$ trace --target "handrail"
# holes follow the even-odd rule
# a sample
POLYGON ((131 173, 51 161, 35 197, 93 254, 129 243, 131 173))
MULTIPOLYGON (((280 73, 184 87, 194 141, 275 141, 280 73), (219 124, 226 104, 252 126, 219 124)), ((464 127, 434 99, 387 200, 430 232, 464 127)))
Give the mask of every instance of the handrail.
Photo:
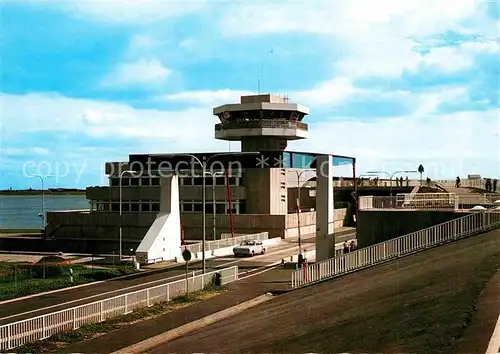
POLYGON ((383 242, 337 257, 313 264, 305 268, 292 273, 292 289, 304 286, 378 264, 385 262, 389 260, 421 251, 425 249, 500 227, 500 212, 485 212, 474 213, 440 224, 383 242))
MULTIPOLYGON (((227 247, 239 245, 242 241, 251 240, 258 240, 262 241, 268 239, 268 232, 260 232, 262 233, 248 234, 232 238, 221 239, 217 240, 209 241, 205 243, 205 252, 227 247)), ((202 252, 203 248, 201 243, 196 243, 188 245, 185 246, 181 246, 181 250, 187 248, 190 252, 195 253, 202 252)))
POLYGON ((87 324, 102 322, 108 319, 130 313, 140 308, 149 307, 185 294, 187 290, 191 292, 201 290, 211 282, 216 273, 220 273, 222 285, 238 280, 238 265, 191 277, 188 281, 184 279, 128 293, 43 315, 0 326, 0 351, 9 350, 31 342, 48 338, 56 333, 73 330, 87 324))
POLYGON ((305 123, 299 121, 287 120, 280 119, 280 120, 275 119, 271 120, 261 119, 263 120, 250 120, 246 121, 242 120, 236 121, 231 121, 224 123, 219 123, 215 125, 215 131, 220 131, 224 129, 229 129, 252 128, 291 128, 295 129, 308 130, 308 125, 305 123))

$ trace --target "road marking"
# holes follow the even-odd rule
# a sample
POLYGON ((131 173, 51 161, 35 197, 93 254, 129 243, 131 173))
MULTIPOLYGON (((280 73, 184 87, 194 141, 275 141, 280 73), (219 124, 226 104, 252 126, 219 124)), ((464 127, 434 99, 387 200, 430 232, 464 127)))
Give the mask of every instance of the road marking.
MULTIPOLYGON (((45 307, 33 310, 0 318, 0 321, 25 315, 46 310, 53 308, 64 306, 66 305, 91 299, 105 295, 121 292, 131 289, 140 287, 151 284, 163 282, 174 279, 179 278, 185 277, 185 274, 181 274, 179 275, 173 276, 166 278, 153 281, 145 283, 134 285, 126 288, 118 289, 99 294, 93 295, 83 298, 81 298, 58 304, 45 307)), ((201 269, 194 272, 197 273, 201 273, 201 269)))
MULTIPOLYGON (((238 282, 240 280, 248 279, 247 278, 262 274, 263 273, 264 273, 277 268, 281 263, 282 262, 276 262, 274 263, 266 266, 265 269, 259 272, 252 274, 244 276, 245 277, 238 278, 238 282)), ((260 269, 262 269, 261 267, 260 269)), ((254 271, 256 271, 255 269, 254 271)), ((251 272, 253 272, 252 270, 251 272)))

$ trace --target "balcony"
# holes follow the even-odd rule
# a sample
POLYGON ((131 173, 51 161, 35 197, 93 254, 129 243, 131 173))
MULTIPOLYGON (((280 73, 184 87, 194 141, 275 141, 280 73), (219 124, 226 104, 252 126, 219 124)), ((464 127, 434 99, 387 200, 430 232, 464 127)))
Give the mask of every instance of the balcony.
POLYGON ((299 121, 283 120, 244 120, 215 124, 215 138, 226 140, 240 140, 241 137, 256 136, 270 136, 285 137, 291 140, 307 138, 308 126, 307 124, 299 121))

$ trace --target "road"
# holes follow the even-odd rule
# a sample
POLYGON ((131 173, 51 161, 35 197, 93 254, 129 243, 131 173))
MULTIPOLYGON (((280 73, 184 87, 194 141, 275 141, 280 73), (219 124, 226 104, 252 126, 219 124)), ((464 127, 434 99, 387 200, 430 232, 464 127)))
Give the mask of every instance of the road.
MULTIPOLYGON (((451 340, 462 323, 464 312, 459 308, 468 309, 459 294, 465 294, 476 279, 475 265, 486 262, 498 262, 500 251, 499 230, 438 247, 329 281, 281 295, 264 304, 233 317, 217 322, 197 331, 148 351, 151 354, 204 352, 233 353, 375 352, 429 352, 423 348, 434 348, 451 340)), ((483 328, 483 340, 477 342, 476 352, 484 352, 498 314, 498 308, 494 308, 490 325, 483 328)))
MULTIPOLYGON (((94 285, 38 296, 27 299, 4 304, 0 304, 0 325, 6 324, 73 307, 126 293, 183 279, 185 275, 184 265, 182 265, 174 269, 166 269, 149 274, 145 273, 135 277, 108 281, 94 285)), ((213 259, 207 259, 207 272, 221 268, 239 265, 240 275, 243 276, 249 272, 279 261, 283 258, 298 253, 298 247, 296 243, 283 242, 268 248, 265 254, 249 258, 222 257, 213 259)), ((197 262, 189 268, 200 274, 201 263, 197 262)))

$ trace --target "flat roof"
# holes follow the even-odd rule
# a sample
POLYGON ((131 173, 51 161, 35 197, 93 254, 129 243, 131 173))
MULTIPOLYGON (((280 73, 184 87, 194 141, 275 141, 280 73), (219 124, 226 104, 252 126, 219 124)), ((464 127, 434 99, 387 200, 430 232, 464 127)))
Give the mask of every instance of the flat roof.
POLYGON ((335 166, 355 163, 356 159, 353 157, 338 155, 318 153, 291 151, 258 151, 256 152, 222 152, 192 153, 170 153, 148 154, 133 154, 129 155, 129 168, 132 170, 143 170, 147 168, 151 170, 160 169, 180 169, 199 168, 201 162, 213 167, 234 168, 237 163, 240 168, 316 168, 316 157, 329 155, 333 157, 331 162, 335 166))

